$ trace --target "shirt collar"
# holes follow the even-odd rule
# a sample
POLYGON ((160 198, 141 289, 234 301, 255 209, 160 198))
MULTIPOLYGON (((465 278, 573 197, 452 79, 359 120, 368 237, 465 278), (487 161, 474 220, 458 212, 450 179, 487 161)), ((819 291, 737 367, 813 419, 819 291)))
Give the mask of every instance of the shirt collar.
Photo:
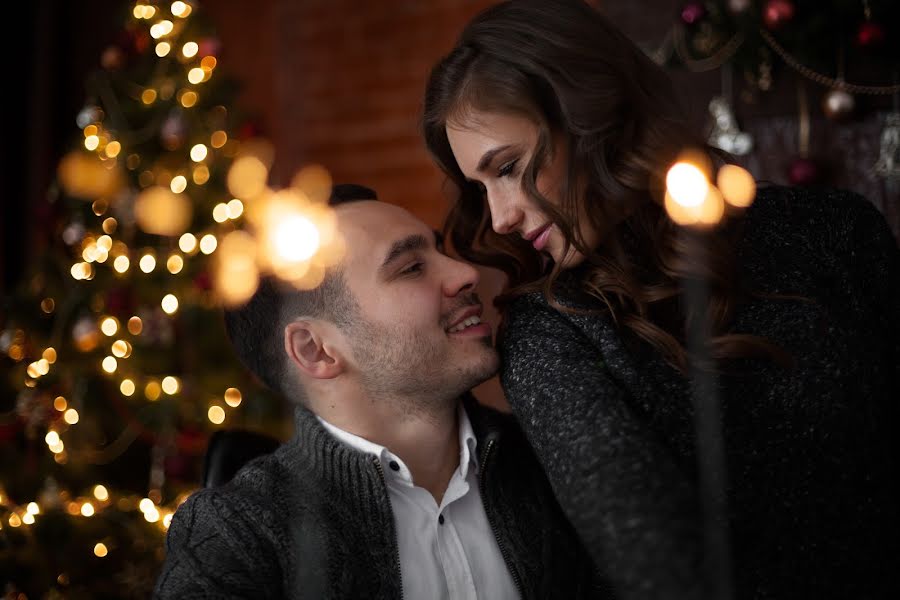
MULTIPOLYGON (((400 468, 395 474, 404 479, 411 482, 411 474, 402 460, 385 447, 366 439, 346 431, 328 422, 316 414, 316 417, 326 430, 339 440, 355 449, 378 458, 382 465, 389 465, 391 461, 396 461, 400 468)), ((477 442, 472 425, 464 408, 461 403, 458 411, 459 427, 460 460, 459 464, 460 472, 463 478, 467 477, 470 464, 477 470, 477 461, 476 456, 477 442)), ((394 473, 391 469, 389 472, 394 473)))

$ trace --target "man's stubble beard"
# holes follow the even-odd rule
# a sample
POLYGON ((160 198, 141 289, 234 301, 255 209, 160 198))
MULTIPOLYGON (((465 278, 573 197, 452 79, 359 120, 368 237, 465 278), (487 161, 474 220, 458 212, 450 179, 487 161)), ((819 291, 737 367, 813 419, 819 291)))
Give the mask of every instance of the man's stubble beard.
POLYGON ((373 399, 397 402, 402 415, 426 415, 436 414, 457 401, 460 395, 494 375, 497 370, 498 358, 489 338, 482 339, 483 349, 472 349, 483 356, 483 360, 457 361, 457 364, 448 364, 456 354, 446 351, 452 346, 402 331, 397 327, 366 322, 357 316, 349 327, 363 387, 373 399))

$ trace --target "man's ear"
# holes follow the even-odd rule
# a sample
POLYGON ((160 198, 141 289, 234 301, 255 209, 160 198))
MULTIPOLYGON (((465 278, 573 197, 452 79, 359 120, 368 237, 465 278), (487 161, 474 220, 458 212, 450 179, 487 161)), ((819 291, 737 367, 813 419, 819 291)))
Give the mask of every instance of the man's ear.
POLYGON ((332 325, 315 320, 298 320, 288 324, 284 331, 284 340, 285 350, 289 358, 300 370, 306 376, 318 379, 331 379, 345 371, 345 361, 337 349, 338 345, 332 337, 339 334, 332 325))

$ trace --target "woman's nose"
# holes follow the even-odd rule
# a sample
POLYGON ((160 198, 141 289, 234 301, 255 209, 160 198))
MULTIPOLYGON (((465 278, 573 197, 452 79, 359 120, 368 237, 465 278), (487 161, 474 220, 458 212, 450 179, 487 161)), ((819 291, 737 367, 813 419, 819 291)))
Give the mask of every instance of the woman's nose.
POLYGON ((523 213, 512 198, 505 194, 496 192, 489 191, 487 195, 488 203, 491 214, 492 227, 495 232, 502 235, 512 233, 522 221, 523 213))

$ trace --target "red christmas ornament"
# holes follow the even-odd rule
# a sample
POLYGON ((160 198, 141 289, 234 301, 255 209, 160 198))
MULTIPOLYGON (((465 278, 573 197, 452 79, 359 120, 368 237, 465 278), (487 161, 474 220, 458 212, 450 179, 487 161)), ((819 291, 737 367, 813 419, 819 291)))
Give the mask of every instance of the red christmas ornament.
POLYGON ((789 0, 768 0, 765 5, 763 11, 763 19, 767 27, 772 30, 780 28, 793 18, 795 11, 795 5, 789 0))
POLYGON ((105 302, 107 311, 112 314, 121 317, 125 317, 133 313, 135 304, 130 290, 126 288, 114 288, 108 292, 105 302))
POLYGON ((218 56, 221 46, 219 39, 210 37, 201 39, 198 44, 199 52, 199 56, 218 56))
POLYGON ((201 271, 195 276, 194 281, 194 286, 203 291, 210 291, 212 288, 212 283, 210 275, 207 271, 201 271))
POLYGON ((800 157, 792 161, 788 169, 788 179, 791 185, 802 186, 806 186, 811 185, 817 182, 819 178, 819 169, 815 162, 807 158, 800 157))
POLYGON ((114 71, 120 69, 123 65, 125 61, 125 56, 123 52, 119 47, 113 45, 106 48, 101 55, 101 66, 108 71, 114 71))
POLYGON ((704 5, 700 2, 692 1, 684 5, 681 11, 680 16, 683 23, 687 25, 694 25, 706 16, 706 10, 704 5))
POLYGON ((884 28, 878 23, 870 21, 865 21, 860 27, 857 33, 856 41, 858 45, 863 48, 870 48, 879 45, 884 42, 886 36, 884 28))
POLYGON ((246 121, 240 125, 237 134, 237 138, 240 140, 246 140, 258 137, 261 135, 261 128, 253 121, 246 121))

